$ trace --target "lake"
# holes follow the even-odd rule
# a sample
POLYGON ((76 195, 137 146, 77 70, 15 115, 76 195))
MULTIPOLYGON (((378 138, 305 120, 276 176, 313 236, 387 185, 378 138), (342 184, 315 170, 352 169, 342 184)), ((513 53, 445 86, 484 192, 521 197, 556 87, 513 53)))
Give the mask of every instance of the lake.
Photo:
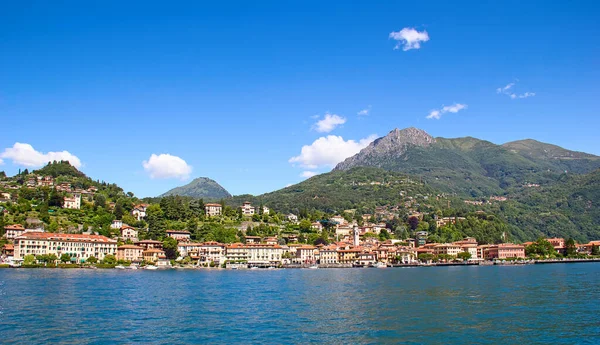
POLYGON ((503 267, 439 267, 368 269, 296 269, 237 271, 180 270, 154 271, 59 269, 0 269, 0 344, 42 344, 51 343, 74 344, 188 344, 209 343, 280 344, 285 343, 392 344, 600 344, 600 263, 578 263, 503 267))

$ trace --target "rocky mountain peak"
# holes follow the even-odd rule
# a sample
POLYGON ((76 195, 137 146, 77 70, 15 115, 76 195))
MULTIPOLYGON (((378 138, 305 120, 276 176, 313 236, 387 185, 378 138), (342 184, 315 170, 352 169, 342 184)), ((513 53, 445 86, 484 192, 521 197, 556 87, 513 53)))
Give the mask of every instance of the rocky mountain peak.
POLYGON ((369 157, 386 155, 401 156, 412 146, 422 147, 426 147, 436 142, 433 137, 423 130, 413 127, 402 129, 396 128, 383 137, 379 138, 355 155, 338 164, 334 170, 344 170, 356 166, 369 165, 369 157))

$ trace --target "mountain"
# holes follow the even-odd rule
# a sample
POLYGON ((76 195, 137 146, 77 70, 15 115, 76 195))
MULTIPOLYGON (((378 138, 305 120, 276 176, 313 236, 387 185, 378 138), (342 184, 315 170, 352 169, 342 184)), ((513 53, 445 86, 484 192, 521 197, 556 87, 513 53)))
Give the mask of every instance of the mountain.
POLYGON ((587 173, 600 168, 600 157, 566 150, 553 145, 540 143, 532 140, 527 140, 499 145, 486 141, 470 137, 450 139, 442 138, 434 138, 422 130, 414 128, 396 129, 384 137, 377 139, 357 154, 338 164, 334 170, 338 171, 360 166, 368 166, 420 176, 429 185, 441 191, 455 193, 459 195, 476 197, 503 194, 508 190, 526 183, 548 184, 556 180, 565 170, 580 173, 587 173))
POLYGON ((557 169, 577 173, 586 173, 600 165, 600 157, 581 152, 567 150, 561 147, 555 145, 544 143, 531 139, 526 139, 503 144, 502 146, 531 160, 540 162, 542 161, 552 166, 557 169))
POLYGON ((206 177, 201 177, 195 179, 186 185, 174 188, 159 196, 161 197, 178 195, 181 196, 186 196, 196 198, 201 198, 209 200, 217 200, 223 198, 230 198, 231 194, 214 180, 206 177))

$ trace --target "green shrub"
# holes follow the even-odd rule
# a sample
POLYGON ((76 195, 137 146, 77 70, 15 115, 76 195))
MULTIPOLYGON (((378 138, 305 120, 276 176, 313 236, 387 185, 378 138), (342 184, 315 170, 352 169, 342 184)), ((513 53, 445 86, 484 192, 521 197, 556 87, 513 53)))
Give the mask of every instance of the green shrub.
POLYGON ((116 267, 116 264, 97 264, 96 267, 100 269, 112 269, 116 267))
POLYGON ((0 264, 0 268, 10 268, 10 265, 6 264, 0 264))
POLYGON ((58 264, 57 268, 67 268, 65 269, 74 268, 79 268, 79 266, 74 264, 58 264))

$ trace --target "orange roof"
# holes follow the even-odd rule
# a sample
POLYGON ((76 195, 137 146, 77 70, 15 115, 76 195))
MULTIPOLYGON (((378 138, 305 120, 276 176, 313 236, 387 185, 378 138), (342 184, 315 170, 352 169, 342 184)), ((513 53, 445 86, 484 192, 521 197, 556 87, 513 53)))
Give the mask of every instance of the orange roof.
POLYGON ((206 206, 205 207, 219 207, 223 206, 220 204, 212 203, 208 203, 204 205, 206 206))
POLYGON ((165 252, 159 249, 154 248, 150 248, 150 249, 144 251, 143 254, 143 255, 155 253, 163 253, 165 252))
POLYGON ((12 250, 14 249, 14 245, 12 244, 5 244, 4 247, 5 250, 12 250))
POLYGON ((144 248, 139 246, 131 245, 121 245, 123 246, 119 246, 118 249, 138 249, 143 250, 144 248))
POLYGON ((23 226, 20 224, 14 224, 12 225, 8 225, 3 228, 6 230, 25 230, 23 226))
POLYGON ((116 243, 116 241, 104 236, 98 235, 70 234, 58 233, 47 233, 31 232, 27 232, 17 238, 20 239, 39 239, 69 241, 84 241, 97 242, 116 243))

